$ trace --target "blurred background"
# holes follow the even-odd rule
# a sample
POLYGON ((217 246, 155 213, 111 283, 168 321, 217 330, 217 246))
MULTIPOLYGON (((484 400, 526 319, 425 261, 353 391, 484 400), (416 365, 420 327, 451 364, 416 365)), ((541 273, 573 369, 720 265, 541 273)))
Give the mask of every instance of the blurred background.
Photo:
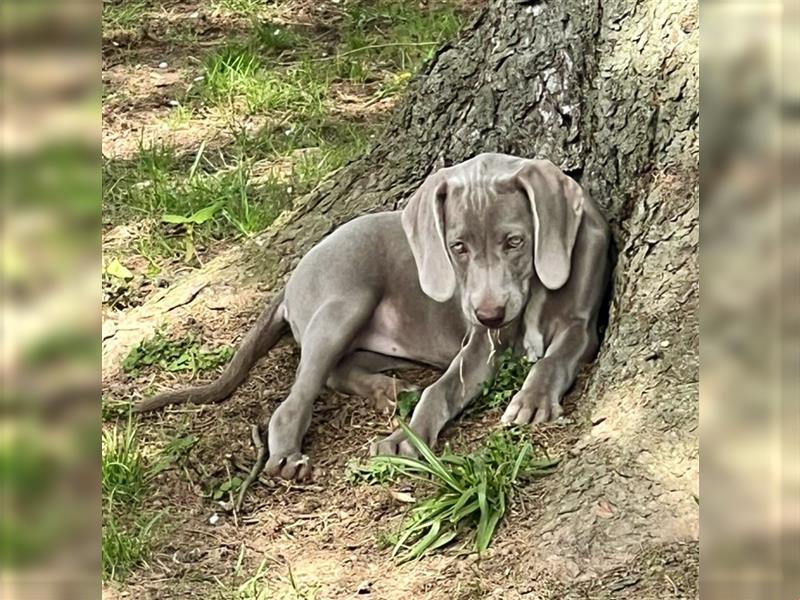
POLYGON ((12 1, 2 2, 2 107, 0 113, 2 132, 2 344, 2 395, 0 399, 0 573, 0 597, 5 598, 99 598, 100 484, 99 480, 100 432, 99 424, 100 176, 99 2, 12 1))
MULTIPOLYGON (((99 370, 100 363, 100 2, 17 1, 2 3, 3 52, 2 155, 2 377, 0 455, 1 510, 0 515, 0 596, 4 598, 88 598, 100 596, 99 370)), ((702 3, 702 143, 703 315, 701 403, 702 598, 800 598, 800 360, 798 300, 800 252, 799 165, 798 23, 795 5, 753 0, 739 3, 712 1, 702 3)))
POLYGON ((799 280, 798 142, 800 106, 797 78, 799 37, 796 2, 701 2, 702 43, 701 58, 701 204, 702 339, 701 344, 701 574, 703 598, 800 599, 800 395, 798 391, 798 286, 799 280))

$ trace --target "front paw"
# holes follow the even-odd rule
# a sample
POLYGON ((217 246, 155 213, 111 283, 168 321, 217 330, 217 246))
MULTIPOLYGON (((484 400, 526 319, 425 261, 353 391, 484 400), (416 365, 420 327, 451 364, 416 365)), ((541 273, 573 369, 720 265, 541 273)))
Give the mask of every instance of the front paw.
POLYGON ((527 390, 523 389, 515 394, 501 418, 501 422, 505 424, 516 424, 541 423, 558 419, 564 413, 558 395, 534 390, 527 390))
MULTIPOLYGON (((396 455, 416 458, 419 454, 413 445, 407 438, 405 434, 402 430, 398 429, 390 435, 382 440, 371 444, 370 449, 370 455, 375 456, 387 456, 396 455)), ((425 435, 421 435, 417 434, 431 449, 435 444, 436 440, 435 436, 425 435)))
POLYGON ((308 456, 300 453, 295 453, 284 455, 279 453, 270 456, 266 464, 265 469, 266 473, 274 477, 279 477, 287 480, 302 481, 310 479, 312 472, 311 465, 308 456))

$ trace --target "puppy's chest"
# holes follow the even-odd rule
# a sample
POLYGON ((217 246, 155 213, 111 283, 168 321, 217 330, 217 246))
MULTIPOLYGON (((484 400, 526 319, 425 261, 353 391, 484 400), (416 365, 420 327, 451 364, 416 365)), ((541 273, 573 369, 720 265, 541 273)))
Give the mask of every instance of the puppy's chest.
POLYGON ((546 325, 544 322, 544 305, 546 298, 546 292, 538 290, 533 292, 526 306, 523 324, 524 331, 523 336, 523 347, 528 359, 532 362, 536 362, 544 356, 546 347, 546 325))

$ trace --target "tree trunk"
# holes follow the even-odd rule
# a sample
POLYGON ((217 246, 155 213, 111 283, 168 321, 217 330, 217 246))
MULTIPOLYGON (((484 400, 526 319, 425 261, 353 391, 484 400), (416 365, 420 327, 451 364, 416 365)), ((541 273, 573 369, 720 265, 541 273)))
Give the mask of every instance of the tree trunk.
MULTIPOLYGON (((567 399, 579 432, 557 475, 543 482, 544 507, 528 525, 518 527, 515 534, 539 540, 534 554, 511 564, 509 578, 550 582, 553 590, 572 582, 570 593, 642 598, 655 591, 636 572, 661 568, 647 557, 679 551, 689 592, 696 585, 698 462, 698 7, 693 1, 625 0, 533 0, 518 2, 494 0, 456 40, 444 46, 414 80, 379 142, 364 156, 339 171, 301 201, 255 245, 232 252, 214 262, 214 284, 244 285, 248 281, 274 287, 316 241, 340 224, 360 214, 398 208, 429 172, 488 150, 550 159, 581 182, 606 211, 618 250, 608 328, 596 362, 587 369, 567 399)), ((172 294, 192 288, 192 278, 172 294)))

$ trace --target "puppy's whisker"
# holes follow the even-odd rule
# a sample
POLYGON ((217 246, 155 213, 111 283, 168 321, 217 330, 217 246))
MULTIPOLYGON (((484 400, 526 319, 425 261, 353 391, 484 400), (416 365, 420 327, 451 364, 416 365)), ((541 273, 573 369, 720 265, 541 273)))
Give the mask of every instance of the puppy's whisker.
MULTIPOLYGON (((487 329, 487 333, 491 348, 487 361, 487 364, 490 364, 492 360, 495 355, 496 351, 495 343, 491 335, 492 331, 491 329, 487 329)), ((498 341, 499 339, 499 330, 498 332, 498 341)))
POLYGON ((462 390, 462 398, 466 398, 466 394, 465 383, 463 373, 463 366, 464 360, 463 355, 460 357, 459 370, 459 376, 461 384, 462 390))
POLYGON ((469 329, 462 340, 460 356, 459 371, 459 376, 462 388, 462 398, 466 398, 466 394, 465 383, 463 373, 463 362, 464 364, 463 350, 466 346, 470 335, 469 329))

